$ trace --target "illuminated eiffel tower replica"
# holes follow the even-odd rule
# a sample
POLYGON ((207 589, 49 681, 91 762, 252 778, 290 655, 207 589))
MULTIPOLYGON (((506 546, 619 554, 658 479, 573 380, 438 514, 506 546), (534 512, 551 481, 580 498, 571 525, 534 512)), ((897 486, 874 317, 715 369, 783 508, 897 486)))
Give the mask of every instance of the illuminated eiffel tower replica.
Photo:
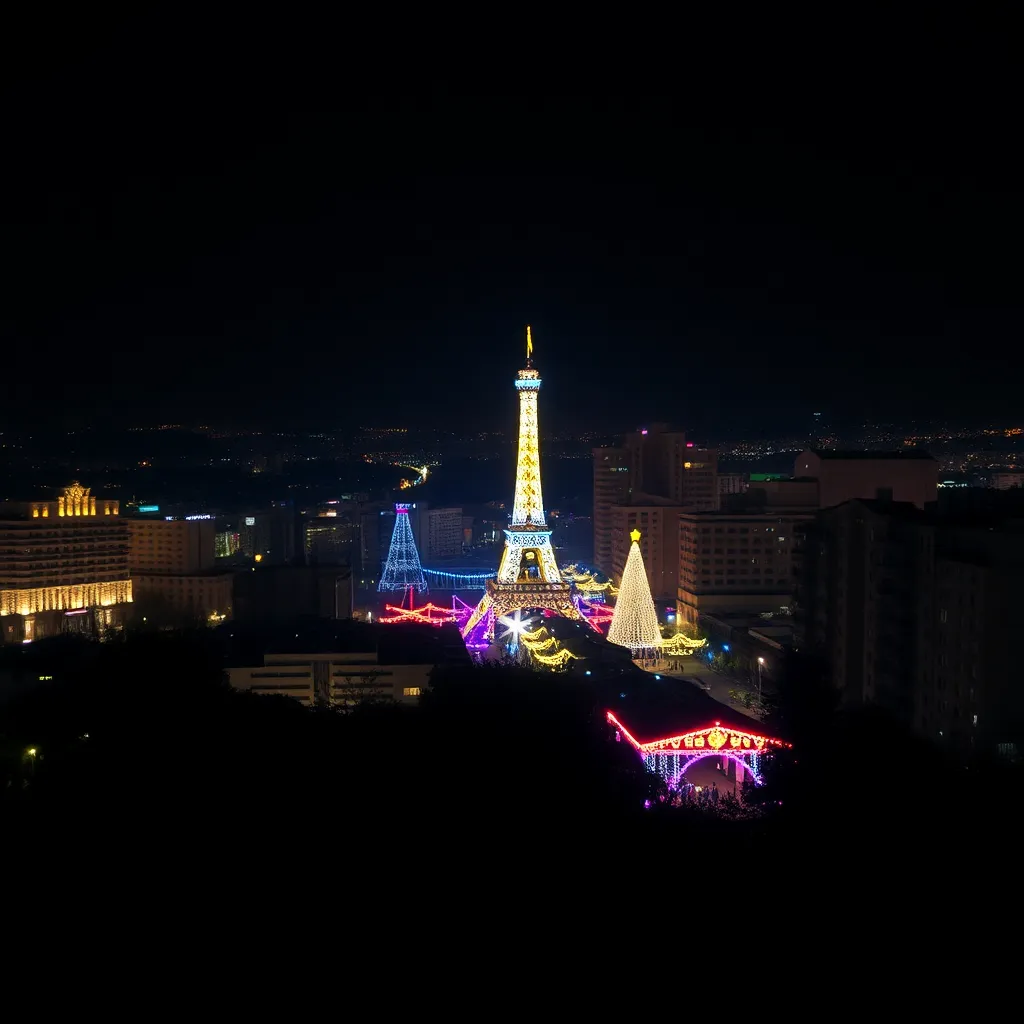
POLYGON ((569 584, 562 580, 550 541, 551 531, 546 525, 542 497, 538 424, 538 394, 541 384, 539 373, 532 365, 532 337, 527 326, 526 347, 527 353, 526 368, 519 370, 515 384, 520 400, 519 442, 514 504, 510 527, 504 531, 506 540, 496 579, 487 581, 485 593, 463 628, 462 634, 469 644, 473 640, 493 640, 495 620, 519 609, 549 609, 567 618, 581 619, 572 598, 569 584))

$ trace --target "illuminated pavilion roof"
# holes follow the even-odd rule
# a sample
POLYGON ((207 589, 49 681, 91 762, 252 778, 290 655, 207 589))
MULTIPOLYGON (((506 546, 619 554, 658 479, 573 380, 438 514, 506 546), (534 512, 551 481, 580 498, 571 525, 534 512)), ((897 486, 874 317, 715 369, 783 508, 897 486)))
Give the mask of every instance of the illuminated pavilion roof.
POLYGON ((606 709, 638 744, 642 745, 673 737, 700 732, 718 726, 729 731, 772 739, 759 721, 731 709, 692 686, 669 685, 673 687, 662 694, 648 690, 634 694, 628 690, 625 698, 616 701, 606 709))

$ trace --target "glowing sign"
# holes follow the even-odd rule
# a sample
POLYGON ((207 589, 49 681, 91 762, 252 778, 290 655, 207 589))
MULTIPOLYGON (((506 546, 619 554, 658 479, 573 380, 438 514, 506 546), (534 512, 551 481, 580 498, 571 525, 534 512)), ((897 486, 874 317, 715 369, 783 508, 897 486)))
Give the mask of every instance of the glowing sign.
POLYGON ((196 514, 183 517, 186 521, 209 520, 213 519, 215 517, 210 514, 196 514))
POLYGON ((161 506, 157 505, 141 505, 137 508, 140 513, 144 513, 159 512, 161 506))
POLYGON ((255 525, 256 521, 254 516, 246 516, 245 519, 245 525, 250 527, 255 525))

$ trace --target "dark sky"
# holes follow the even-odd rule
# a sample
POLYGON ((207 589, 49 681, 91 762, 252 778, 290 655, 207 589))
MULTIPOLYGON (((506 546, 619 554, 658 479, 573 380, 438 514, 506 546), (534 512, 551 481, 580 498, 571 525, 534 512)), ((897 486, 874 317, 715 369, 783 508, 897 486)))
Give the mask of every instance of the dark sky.
POLYGON ((425 421, 467 429, 508 426, 524 325, 532 322, 549 426, 624 426, 661 418, 713 435, 802 423, 813 408, 839 418, 1017 417, 1020 413, 1024 208, 1009 34, 992 31, 864 44, 836 36, 807 64, 775 50, 762 62, 719 63, 687 46, 685 74, 669 66, 656 82, 621 74, 439 75, 429 63, 366 74, 337 55, 268 48, 242 57, 214 46, 183 50, 157 36, 128 49, 115 37, 88 47, 29 46, 5 77, 0 421, 52 414, 142 422, 165 419, 274 425, 408 425, 425 421))

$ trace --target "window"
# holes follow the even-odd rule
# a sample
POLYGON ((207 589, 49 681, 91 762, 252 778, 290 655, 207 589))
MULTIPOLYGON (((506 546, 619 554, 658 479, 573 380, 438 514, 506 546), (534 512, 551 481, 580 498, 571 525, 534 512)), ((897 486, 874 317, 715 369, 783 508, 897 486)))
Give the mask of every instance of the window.
POLYGON ((417 697, 421 695, 421 687, 403 687, 403 696, 408 697, 417 697))

